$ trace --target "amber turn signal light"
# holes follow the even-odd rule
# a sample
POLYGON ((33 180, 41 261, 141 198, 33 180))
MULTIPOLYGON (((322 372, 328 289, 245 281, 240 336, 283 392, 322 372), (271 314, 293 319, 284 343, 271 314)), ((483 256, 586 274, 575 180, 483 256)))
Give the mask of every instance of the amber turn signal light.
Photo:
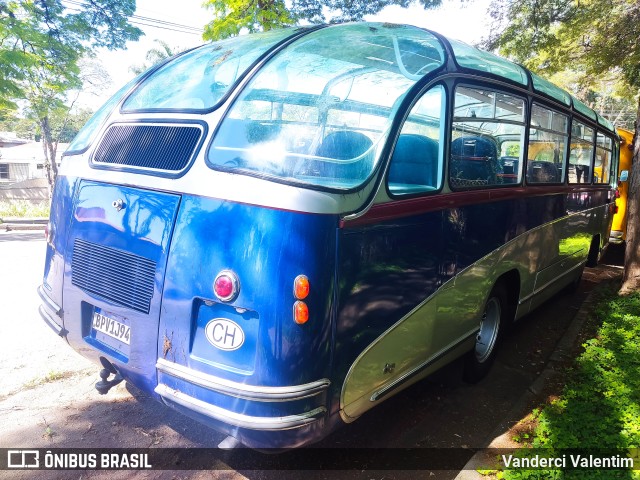
POLYGON ((310 290, 310 286, 308 278, 304 275, 298 275, 294 281, 294 295, 296 299, 301 300, 306 298, 309 294, 310 290))
POLYGON ((293 307, 294 315, 294 319, 295 323, 299 324, 303 324, 307 322, 309 318, 309 314, 308 307, 306 303, 301 301, 296 301, 293 307))

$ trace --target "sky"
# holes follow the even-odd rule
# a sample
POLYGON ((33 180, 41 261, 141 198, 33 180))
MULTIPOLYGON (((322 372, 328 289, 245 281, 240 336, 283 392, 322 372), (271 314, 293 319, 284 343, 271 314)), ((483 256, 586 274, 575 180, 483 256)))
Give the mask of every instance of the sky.
MULTIPOLYGON (((367 16, 365 20, 410 24, 436 31, 446 36, 472 44, 479 42, 489 31, 490 18, 487 12, 490 0, 460 1, 462 0, 443 0, 444 6, 434 10, 426 10, 418 4, 406 9, 396 6, 388 7, 375 16, 367 16)), ((98 57, 111 77, 111 86, 98 95, 82 94, 78 100, 80 105, 96 109, 133 76, 129 69, 133 65, 139 65, 144 63, 146 51, 156 46, 154 39, 162 39, 173 47, 184 49, 204 44, 200 34, 178 32, 149 26, 137 25, 146 33, 138 42, 127 42, 127 50, 111 52, 106 50, 99 52, 98 57)), ((202 0, 138 0, 135 15, 200 29, 212 19, 212 13, 202 7, 202 0)))

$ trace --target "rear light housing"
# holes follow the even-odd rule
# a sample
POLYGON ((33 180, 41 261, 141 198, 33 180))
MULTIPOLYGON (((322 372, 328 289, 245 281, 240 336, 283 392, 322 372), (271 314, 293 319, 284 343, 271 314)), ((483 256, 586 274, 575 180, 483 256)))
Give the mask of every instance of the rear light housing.
POLYGON ((214 293, 218 299, 224 302, 230 302, 236 299, 240 290, 240 283, 236 274, 230 270, 221 270, 216 277, 213 283, 213 287, 214 293))
POLYGON ((306 303, 302 301, 295 301, 293 308, 294 312, 293 313, 295 323, 301 325, 306 323, 309 319, 309 312, 308 307, 306 303))
POLYGON ((301 300, 305 299, 309 294, 310 290, 310 286, 308 278, 304 275, 298 275, 294 281, 294 295, 296 299, 301 300))

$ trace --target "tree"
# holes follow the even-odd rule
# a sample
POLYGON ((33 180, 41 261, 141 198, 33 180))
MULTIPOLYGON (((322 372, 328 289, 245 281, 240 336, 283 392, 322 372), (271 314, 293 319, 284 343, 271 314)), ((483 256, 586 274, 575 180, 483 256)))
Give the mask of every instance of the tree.
POLYGON ((600 78, 613 74, 620 78, 636 95, 635 133, 634 138, 632 170, 629 182, 627 240, 623 281, 620 293, 627 294, 640 288, 640 41, 640 3, 636 0, 589 0, 585 1, 569 0, 493 0, 491 9, 495 23, 493 32, 484 44, 490 48, 499 48, 501 52, 523 63, 534 71, 550 74, 564 70, 566 65, 583 72, 585 77, 600 78))
POLYGON ((442 4, 442 0, 329 0, 322 2, 315 0, 294 0, 290 2, 283 0, 205 0, 203 5, 214 12, 214 20, 205 26, 203 37, 206 40, 218 40, 238 35, 244 30, 251 32, 268 30, 279 27, 292 26, 301 21, 306 21, 310 23, 323 23, 327 21, 325 12, 331 12, 335 15, 328 20, 332 22, 359 21, 366 15, 378 14, 386 6, 397 5, 405 8, 417 1, 427 9, 434 8, 442 4))
POLYGON ((128 68, 133 74, 138 75, 166 59, 184 51, 184 48, 178 47, 173 47, 163 40, 155 39, 154 42, 158 45, 148 50, 145 56, 145 63, 138 65, 134 65, 128 68))
POLYGON ((52 135, 51 116, 52 112, 63 107, 69 91, 80 88, 82 84, 79 65, 83 57, 91 56, 99 46, 111 49, 123 48, 128 40, 136 40, 142 35, 142 31, 128 23, 128 18, 135 12, 135 0, 89 0, 85 2, 69 1, 70 6, 66 7, 61 0, 16 0, 9 2, 0 0, 0 108, 15 108, 17 100, 26 100, 30 111, 38 120, 45 156, 45 166, 50 187, 54 184, 57 173, 56 155, 57 143, 52 135))

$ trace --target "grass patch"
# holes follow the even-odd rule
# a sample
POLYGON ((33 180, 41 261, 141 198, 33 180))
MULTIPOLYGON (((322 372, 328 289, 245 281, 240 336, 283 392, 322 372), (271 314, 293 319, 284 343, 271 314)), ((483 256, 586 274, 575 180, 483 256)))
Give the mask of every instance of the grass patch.
POLYGON ((35 217, 41 217, 48 218, 50 209, 49 202, 45 201, 36 204, 23 200, 18 200, 14 201, 6 201, 0 202, 0 217, 18 217, 22 218, 35 217))
MULTIPOLYGON (((610 286, 600 291, 594 311, 596 323, 595 336, 583 344, 584 349, 567 375, 567 382, 560 397, 554 399, 539 412, 530 439, 520 438, 523 443, 535 449, 545 449, 544 456, 562 456, 562 449, 579 449, 593 452, 596 457, 608 449, 621 454, 637 457, 640 444, 640 292, 620 298, 615 288, 610 286)), ((589 479, 593 478, 610 479, 640 479, 640 470, 616 470, 560 468, 551 470, 506 470, 499 473, 498 478, 511 479, 589 479)), ((536 451, 523 449, 518 456, 528 456, 536 451)))
POLYGON ((23 388, 27 389, 34 388, 40 385, 53 382, 67 378, 73 375, 73 372, 62 372, 54 370, 50 370, 45 376, 35 378, 23 385, 23 388))

